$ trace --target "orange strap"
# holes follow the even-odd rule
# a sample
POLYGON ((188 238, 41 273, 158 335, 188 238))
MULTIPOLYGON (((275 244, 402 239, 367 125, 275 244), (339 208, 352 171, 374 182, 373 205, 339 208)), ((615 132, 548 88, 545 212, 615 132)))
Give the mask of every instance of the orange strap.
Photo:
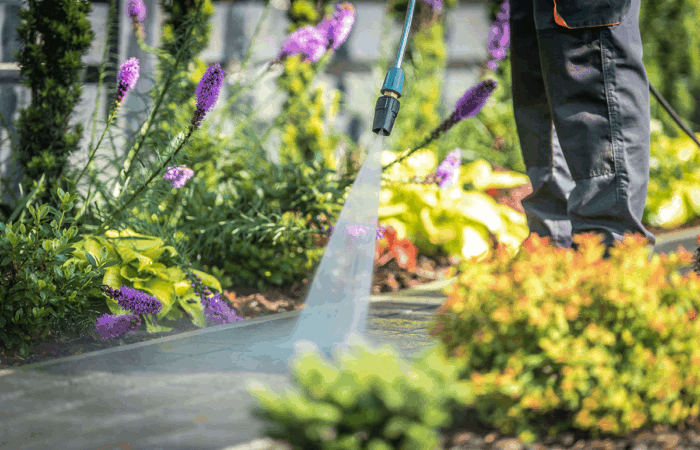
MULTIPOLYGON (((556 23, 561 26, 565 27, 569 29, 582 28, 588 28, 586 27, 569 27, 561 16, 558 14, 556 6, 556 0, 554 0, 554 18, 556 23)), ((622 22, 618 22, 618 23, 609 24, 605 25, 596 25, 599 26, 609 26, 618 25, 622 22)))

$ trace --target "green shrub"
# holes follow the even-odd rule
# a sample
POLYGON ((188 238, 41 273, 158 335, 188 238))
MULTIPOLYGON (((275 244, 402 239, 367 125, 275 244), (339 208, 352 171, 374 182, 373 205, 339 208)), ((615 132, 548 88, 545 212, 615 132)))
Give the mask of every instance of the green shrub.
POLYGON ((602 261, 603 245, 596 242, 594 233, 573 238, 581 245, 578 252, 546 245, 547 241, 532 235, 513 259, 502 247, 488 261, 478 264, 467 262, 461 263, 461 275, 449 291, 450 297, 439 310, 430 332, 442 341, 455 358, 465 359, 466 367, 460 378, 469 381, 470 388, 457 400, 476 409, 481 420, 530 442, 546 433, 553 435, 562 430, 573 428, 599 433, 624 434, 650 423, 675 425, 700 412, 700 322, 694 319, 700 300, 697 296, 700 278, 694 272, 683 278, 675 270, 680 264, 692 261, 692 255, 685 250, 666 256, 654 255, 649 262, 643 238, 626 236, 624 241, 610 250, 611 259, 602 261))
POLYGON ((91 2, 84 0, 38 0, 29 2, 29 8, 20 10, 19 15, 22 20, 16 30, 22 47, 20 51, 15 53, 20 69, 22 84, 31 90, 31 104, 20 111, 16 126, 19 139, 19 147, 16 152, 18 161, 26 178, 27 192, 35 187, 43 173, 47 182, 38 190, 36 201, 58 207, 53 201, 51 194, 58 186, 69 190, 71 185, 63 172, 65 167, 70 167, 68 159, 78 148, 84 125, 78 123, 71 132, 68 126, 69 119, 82 94, 82 72, 84 68, 81 58, 89 50, 94 34, 87 16, 92 10, 91 2))
POLYGON ((322 258, 323 250, 314 245, 315 235, 323 223, 323 217, 335 220, 339 215, 349 188, 334 180, 334 171, 323 167, 317 162, 299 164, 286 164, 279 166, 271 166, 269 172, 241 170, 227 174, 227 183, 221 183, 216 191, 217 204, 204 208, 200 202, 188 202, 176 232, 172 236, 163 238, 203 270, 215 274, 221 281, 224 289, 234 287, 255 287, 261 290, 301 282, 322 258))
POLYGON ((275 394, 260 382, 248 381, 247 387, 252 396, 258 400, 258 405, 252 413, 269 423, 264 433, 270 437, 286 441, 295 449, 371 449, 376 450, 409 449, 421 450, 438 448, 442 442, 436 428, 451 424, 451 414, 446 406, 460 389, 456 388, 457 365, 447 362, 441 347, 428 349, 412 366, 402 360, 388 344, 375 350, 350 340, 351 349, 337 356, 337 363, 330 364, 317 352, 304 351, 293 360, 291 369, 294 381, 300 389, 275 394))
POLYGON ((36 209, 29 204, 27 208, 33 218, 33 223, 29 228, 24 225, 0 224, 0 338, 6 349, 18 348, 20 355, 26 356, 33 347, 32 338, 39 333, 43 339, 51 331, 73 322, 76 317, 84 315, 88 307, 104 301, 105 297, 100 287, 103 272, 113 264, 104 262, 105 255, 102 251, 94 258, 78 262, 68 261, 73 243, 80 239, 75 237, 78 231, 76 227, 64 228, 68 221, 65 215, 73 208, 73 202, 78 194, 69 195, 59 188, 58 193, 62 203, 60 212, 47 205, 41 205, 36 209), (54 217, 47 225, 49 213, 54 217))

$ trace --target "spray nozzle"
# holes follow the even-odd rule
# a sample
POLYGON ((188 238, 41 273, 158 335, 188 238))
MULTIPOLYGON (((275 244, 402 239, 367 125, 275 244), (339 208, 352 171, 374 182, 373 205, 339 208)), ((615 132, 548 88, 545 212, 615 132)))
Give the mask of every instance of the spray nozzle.
POLYGON ((372 129, 374 133, 386 136, 390 135, 401 104, 398 100, 401 96, 404 78, 404 71, 398 67, 392 67, 386 75, 381 91, 383 95, 376 101, 374 120, 372 129))

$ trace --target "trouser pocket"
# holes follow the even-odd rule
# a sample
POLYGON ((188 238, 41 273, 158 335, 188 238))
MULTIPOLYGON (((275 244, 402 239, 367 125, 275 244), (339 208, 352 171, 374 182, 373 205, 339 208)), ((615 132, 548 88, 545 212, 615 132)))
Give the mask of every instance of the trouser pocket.
POLYGON ((560 26, 571 29, 604 26, 612 26, 619 25, 629 10, 631 5, 631 0, 553 0, 554 4, 554 21, 560 26))

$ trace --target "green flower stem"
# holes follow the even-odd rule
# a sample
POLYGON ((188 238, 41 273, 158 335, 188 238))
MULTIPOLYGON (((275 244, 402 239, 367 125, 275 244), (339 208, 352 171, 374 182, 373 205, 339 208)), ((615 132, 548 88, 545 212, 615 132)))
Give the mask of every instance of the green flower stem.
MULTIPOLYGON (((130 149, 113 191, 113 196, 118 199, 123 193, 121 182, 126 188, 126 181, 130 174, 132 169, 131 163, 141 149, 148 131, 153 124, 153 120, 159 107, 164 99, 166 93, 172 81, 176 69, 184 53, 184 50, 194 30, 195 25, 195 21, 192 21, 184 38, 183 44, 181 45, 172 68, 170 71, 156 103, 147 120, 143 125, 139 133, 140 139, 138 143, 130 149)), ((197 13, 201 12, 202 5, 206 2, 200 0, 197 13)))
MULTIPOLYGON (((171 153, 160 165, 157 169, 153 171, 149 179, 136 190, 133 195, 106 219, 100 226, 95 233, 95 235, 100 235, 115 218, 125 210, 127 206, 129 206, 134 199, 136 199, 161 172, 179 152, 183 148, 184 144, 190 137, 194 131, 194 126, 192 125, 189 129, 188 133, 184 136, 174 152, 171 153)), ((183 130, 179 136, 185 133, 183 130)))
MULTIPOLYGON (((254 150, 259 150, 261 146, 265 143, 272 131, 285 123, 297 104, 303 100, 301 99, 310 92, 314 81, 319 73, 323 72, 329 63, 331 58, 334 53, 332 49, 328 49, 319 61, 315 69, 312 77, 302 94, 292 97, 291 103, 287 107, 275 120, 271 126, 266 131, 257 143, 257 144, 254 150)), ((238 126, 234 134, 244 125, 248 126, 253 119, 249 117, 249 120, 238 126)))
MULTIPOLYGON (((120 105, 118 103, 113 110, 107 122, 107 124, 96 146, 91 150, 87 163, 74 182, 76 186, 88 168, 94 157, 95 153, 97 149, 100 145, 107 131, 107 129, 111 124, 113 120, 120 105)), ((87 199, 85 203, 87 203, 87 199)))

